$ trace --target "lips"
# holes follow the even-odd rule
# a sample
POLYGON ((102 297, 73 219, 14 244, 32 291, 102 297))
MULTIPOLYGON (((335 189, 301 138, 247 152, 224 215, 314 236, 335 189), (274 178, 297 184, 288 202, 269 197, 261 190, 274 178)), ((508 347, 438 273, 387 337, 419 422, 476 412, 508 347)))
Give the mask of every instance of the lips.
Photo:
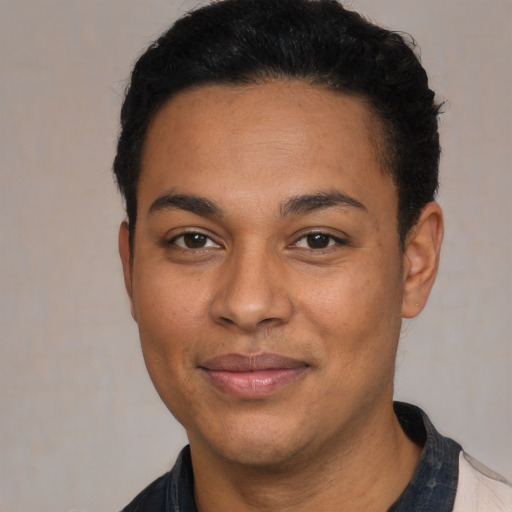
POLYGON ((199 367, 204 372, 215 387, 225 393, 242 398, 262 398, 274 393, 298 379, 309 366, 305 362, 289 358, 277 354, 266 353, 254 355, 228 354, 215 357, 208 360, 199 367))

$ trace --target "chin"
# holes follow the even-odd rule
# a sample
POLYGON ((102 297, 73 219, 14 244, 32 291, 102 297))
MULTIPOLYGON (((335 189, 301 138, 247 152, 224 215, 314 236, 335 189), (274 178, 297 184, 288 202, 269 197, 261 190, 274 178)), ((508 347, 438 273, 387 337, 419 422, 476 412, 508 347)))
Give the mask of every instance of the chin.
MULTIPOLYGON (((281 470, 288 465, 293 464, 299 454, 303 454, 308 444, 305 435, 298 425, 291 425, 281 421, 277 422, 273 420, 252 418, 251 420, 233 422, 228 426, 224 425, 220 428, 205 433, 201 444, 206 443, 208 450, 214 452, 219 457, 231 463, 238 464, 248 467, 260 468, 271 472, 273 468, 281 470)), ((192 446, 195 438, 190 437, 192 446)))
POLYGON ((269 443, 259 440, 240 440, 240 442, 232 443, 218 447, 218 454, 226 460, 232 463, 255 469, 259 468, 266 471, 282 471, 284 467, 292 465, 296 457, 298 451, 296 447, 279 445, 275 442, 269 443))

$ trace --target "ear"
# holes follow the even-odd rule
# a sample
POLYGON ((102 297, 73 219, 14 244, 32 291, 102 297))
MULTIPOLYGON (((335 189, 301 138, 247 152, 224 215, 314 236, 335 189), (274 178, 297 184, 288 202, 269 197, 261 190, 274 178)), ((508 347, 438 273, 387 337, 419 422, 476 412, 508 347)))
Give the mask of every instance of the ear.
POLYGON ((424 207, 418 221, 407 237, 404 254, 402 315, 405 319, 417 316, 425 306, 436 277, 439 264, 440 250, 443 237, 443 215, 440 207, 436 202, 431 202, 424 207))
POLYGON ((129 227, 127 222, 123 221, 120 226, 118 242, 119 252, 122 264, 125 287, 130 300, 131 310, 132 317, 136 320, 133 298, 132 281, 132 272, 133 264, 129 236, 129 227))

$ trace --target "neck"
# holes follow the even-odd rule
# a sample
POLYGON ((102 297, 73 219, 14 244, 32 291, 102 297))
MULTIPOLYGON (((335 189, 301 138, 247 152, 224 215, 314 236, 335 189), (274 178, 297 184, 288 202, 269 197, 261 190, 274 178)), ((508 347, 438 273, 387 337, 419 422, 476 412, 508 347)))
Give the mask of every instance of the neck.
POLYGON ((337 512, 344 510, 367 512, 387 510, 400 495, 412 477, 422 449, 406 438, 390 405, 382 411, 363 429, 359 427, 356 436, 350 436, 350 440, 338 438, 325 447, 318 447, 276 467, 248 467, 219 457, 191 442, 197 508, 199 512, 211 512, 221 510, 246 512, 281 511, 305 512, 315 510, 326 512, 337 512))

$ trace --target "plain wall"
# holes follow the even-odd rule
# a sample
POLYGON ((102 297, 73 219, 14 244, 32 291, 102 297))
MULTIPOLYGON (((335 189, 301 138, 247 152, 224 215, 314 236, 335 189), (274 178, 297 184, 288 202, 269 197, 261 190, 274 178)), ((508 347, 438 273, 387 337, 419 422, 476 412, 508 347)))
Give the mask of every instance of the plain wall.
MULTIPOLYGON (((0 508, 3 512, 106 511, 118 510, 148 483, 169 468, 186 438, 157 396, 147 376, 140 351, 136 327, 130 316, 117 254, 117 228, 123 217, 122 205, 110 174, 124 84, 133 62, 142 49, 177 16, 198 3, 178 0, 0 0, 0 325, 2 336, 0 352, 1 419, 0 432, 0 508)), ((443 149, 440 202, 446 213, 446 235, 439 278, 428 306, 419 318, 406 324, 399 352, 396 397, 422 405, 439 429, 462 443, 468 452, 512 479, 511 332, 512 247, 511 118, 511 2, 507 0, 352 0, 351 5, 387 27, 412 33, 422 48, 422 58, 440 98, 448 100, 441 124, 443 149)))

